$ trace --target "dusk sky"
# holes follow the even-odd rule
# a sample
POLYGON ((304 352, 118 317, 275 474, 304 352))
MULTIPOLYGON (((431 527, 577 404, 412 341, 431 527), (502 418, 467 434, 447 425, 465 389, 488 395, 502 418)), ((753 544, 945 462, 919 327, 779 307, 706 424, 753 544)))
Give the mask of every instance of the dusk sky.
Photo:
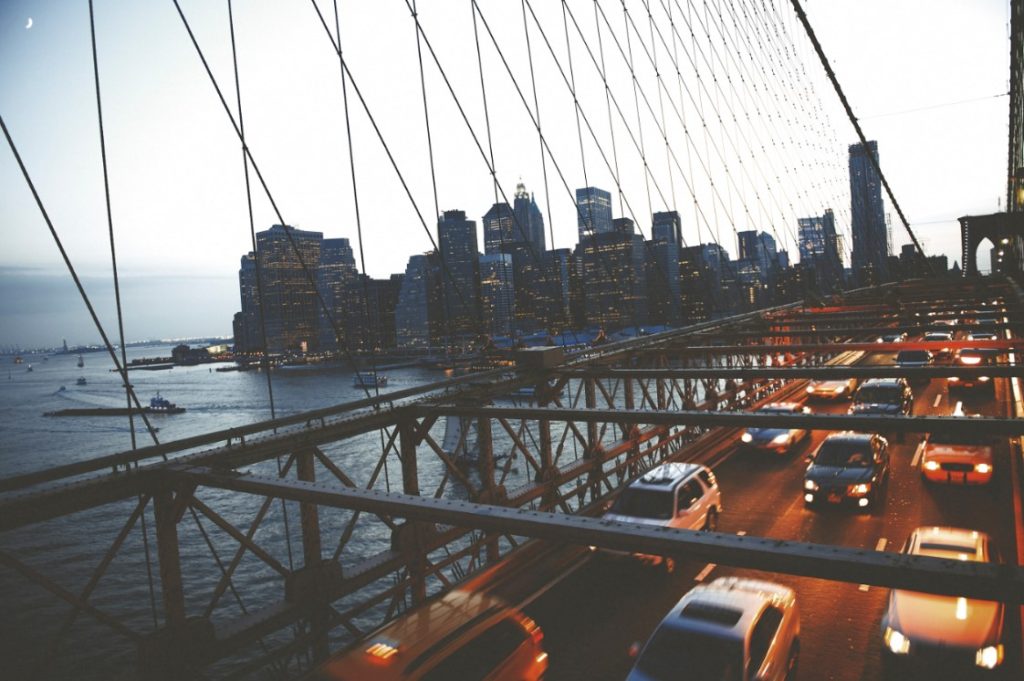
MULTIPOLYGON (((528 19, 542 125, 554 159, 546 159, 547 192, 536 131, 481 22, 479 28, 496 175, 509 199, 520 178, 535 196, 550 226, 548 247, 573 247, 578 232, 570 190, 590 183, 616 193, 615 180, 599 156, 614 139, 626 205, 615 204, 615 216, 632 216, 648 238, 651 210, 679 209, 689 245, 716 240, 736 256, 735 230, 756 229, 772 232, 796 261, 796 219, 834 208, 841 230, 849 231, 848 145, 856 140, 787 0, 768 2, 801 47, 793 71, 808 74, 829 124, 790 110, 788 124, 755 117, 744 132, 713 123, 712 107, 752 116, 763 95, 739 84, 740 65, 770 57, 718 53, 742 28, 691 43, 732 76, 730 87, 698 80, 681 46, 677 52, 686 90, 676 80, 670 55, 652 35, 643 2, 625 2, 643 40, 627 30, 621 3, 568 2, 586 40, 567 27, 581 108, 594 125, 596 142, 584 132, 585 175, 572 98, 533 18, 528 19), (624 123, 609 119, 601 81, 586 52, 598 46, 595 26, 601 26, 610 89, 634 127, 639 111, 652 176, 648 181, 624 123), (615 42, 629 36, 637 78, 657 112, 660 99, 675 160, 667 154, 655 120, 636 99, 615 42), (661 94, 644 51, 653 44, 667 92, 661 94), (611 30, 594 17, 597 6, 607 14, 611 30), (709 132, 702 133, 698 110, 704 109, 709 132), (690 144, 674 109, 689 123, 690 144), (747 160, 737 166, 733 147, 747 160)), ((251 249, 240 145, 171 1, 95 0, 96 24, 115 235, 125 303, 127 340, 229 334, 238 302, 237 271, 240 256, 251 249)), ((1005 193, 1009 67, 1006 0, 807 0, 807 12, 868 137, 878 141, 882 167, 927 253, 960 259, 957 216, 996 212, 1005 193)), ((87 2, 8 0, 0 4, 0 111, 76 268, 82 273, 110 334, 115 331, 87 2)), ((247 141, 286 223, 357 241, 338 60, 310 2, 267 3, 238 0, 233 4, 247 141)), ((413 24, 405 0, 340 2, 342 43, 350 68, 407 182, 416 205, 408 199, 350 85, 349 100, 367 274, 380 278, 403 270, 409 256, 432 248, 420 218, 434 232, 435 219, 413 24)), ((8 146, 0 152, 0 346, 46 346, 99 341, 8 146)), ((478 222, 496 198, 487 168, 427 50, 423 46, 440 210, 461 209, 478 222)), ((488 149, 470 2, 420 0, 423 27, 484 148, 488 149)), ((234 113, 235 103, 226 1, 186 0, 181 3, 234 113)), ((520 1, 479 3, 532 109, 533 104, 520 1)), ((534 9, 562 67, 567 65, 566 31, 560 3, 533 0, 534 9)), ((680 0, 651 0, 651 11, 667 33, 669 8, 678 24, 703 31, 704 5, 680 0)), ((253 194, 257 232, 279 221, 254 175, 253 194)), ((894 250, 908 241, 893 211, 894 250)), ((332 4, 321 0, 321 10, 333 28, 332 4)), ((696 49, 697 71, 707 71, 696 49)))

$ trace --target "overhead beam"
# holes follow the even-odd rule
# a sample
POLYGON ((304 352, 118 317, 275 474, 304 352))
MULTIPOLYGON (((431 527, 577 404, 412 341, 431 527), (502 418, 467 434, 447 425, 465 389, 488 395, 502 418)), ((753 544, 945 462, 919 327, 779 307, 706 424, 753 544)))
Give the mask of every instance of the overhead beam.
POLYGON ((1024 435, 1024 419, 1008 419, 988 417, 924 416, 884 416, 825 414, 775 414, 756 412, 713 412, 694 410, 653 411, 616 409, 580 409, 525 407, 470 407, 455 405, 421 405, 411 408, 419 416, 454 416, 514 419, 611 423, 626 422, 650 425, 694 425, 706 427, 749 427, 871 432, 936 432, 969 435, 983 433, 989 436, 1013 437, 1024 435))
POLYGON ((681 559, 846 582, 1002 601, 1015 604, 1024 602, 1024 567, 953 560, 766 538, 655 527, 564 514, 477 504, 466 501, 430 498, 351 488, 336 488, 305 482, 195 470, 179 473, 190 482, 204 486, 321 505, 461 527, 495 531, 571 544, 653 555, 673 556, 681 559))
POLYGON ((903 367, 895 365, 873 366, 832 365, 819 367, 717 367, 666 369, 620 369, 605 367, 558 370, 559 375, 582 378, 681 379, 714 378, 752 379, 761 378, 812 379, 882 378, 903 377, 910 379, 919 379, 986 376, 991 377, 1014 377, 1022 375, 1022 367, 1013 365, 979 366, 949 365, 938 365, 923 367, 903 367))

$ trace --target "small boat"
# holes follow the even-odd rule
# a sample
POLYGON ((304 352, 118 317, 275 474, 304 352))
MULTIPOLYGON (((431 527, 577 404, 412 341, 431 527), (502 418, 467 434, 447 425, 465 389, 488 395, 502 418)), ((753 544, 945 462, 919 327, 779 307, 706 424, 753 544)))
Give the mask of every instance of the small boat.
POLYGON ((77 363, 77 367, 81 368, 84 367, 84 361, 83 357, 80 353, 78 356, 77 363))
POLYGON ((158 393, 155 397, 151 398, 148 410, 149 413, 176 414, 185 412, 185 408, 180 407, 164 398, 158 393))
POLYGON ((353 374, 353 386, 358 388, 363 387, 383 387, 387 385, 388 381, 388 377, 383 374, 372 372, 357 372, 353 374))
POLYGON ((27 372, 32 372, 33 370, 33 368, 31 364, 30 363, 27 367, 27 372))
POLYGON ((76 385, 82 386, 87 384, 86 378, 84 377, 79 377, 76 382, 76 385))

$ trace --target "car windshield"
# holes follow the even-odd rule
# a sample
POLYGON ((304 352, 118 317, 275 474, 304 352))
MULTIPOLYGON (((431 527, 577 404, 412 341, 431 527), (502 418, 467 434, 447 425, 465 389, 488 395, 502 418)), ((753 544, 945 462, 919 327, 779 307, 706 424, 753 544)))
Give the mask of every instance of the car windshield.
POLYGON ((863 403, 875 403, 898 404, 901 397, 901 392, 898 388, 890 386, 864 386, 856 393, 856 402, 863 403))
POLYGON ((716 636, 662 627, 654 635, 641 654, 636 663, 636 669, 660 681, 740 681, 742 677, 742 667, 743 653, 742 642, 716 636))
POLYGON ((867 468, 871 466, 872 458, 868 443, 864 442, 836 441, 825 441, 819 449, 814 461, 816 465, 838 467, 867 468))
POLYGON ((673 497, 671 491, 660 491, 644 489, 627 488, 620 495, 612 507, 612 513, 633 517, 655 519, 668 519, 672 517, 673 509, 673 497))
POLYGON ((951 339, 951 335, 947 333, 937 332, 933 332, 931 333, 927 333, 923 336, 925 341, 942 341, 951 339))
POLYGON ((925 362, 929 361, 929 355, 927 351, 919 350, 910 350, 908 351, 902 351, 897 355, 896 360, 898 363, 909 362, 925 362))

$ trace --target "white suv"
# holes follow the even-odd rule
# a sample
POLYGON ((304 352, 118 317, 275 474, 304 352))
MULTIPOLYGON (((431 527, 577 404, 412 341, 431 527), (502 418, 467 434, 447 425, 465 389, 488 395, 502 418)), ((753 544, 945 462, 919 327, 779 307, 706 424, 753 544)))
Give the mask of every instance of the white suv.
MULTIPOLYGON (((608 520, 682 529, 714 531, 717 527, 717 521, 722 509, 721 497, 715 476, 707 467, 693 463, 670 463, 657 466, 629 484, 620 494, 604 518, 608 520)), ((669 573, 674 569, 674 561, 670 558, 637 554, 643 561, 655 564, 662 564, 669 573)))
POLYGON ((666 616, 639 653, 627 681, 657 681, 680 678, 773 681, 783 681, 793 677, 798 660, 800 627, 798 607, 793 589, 772 582, 723 576, 706 585, 699 585, 687 593, 666 616))

